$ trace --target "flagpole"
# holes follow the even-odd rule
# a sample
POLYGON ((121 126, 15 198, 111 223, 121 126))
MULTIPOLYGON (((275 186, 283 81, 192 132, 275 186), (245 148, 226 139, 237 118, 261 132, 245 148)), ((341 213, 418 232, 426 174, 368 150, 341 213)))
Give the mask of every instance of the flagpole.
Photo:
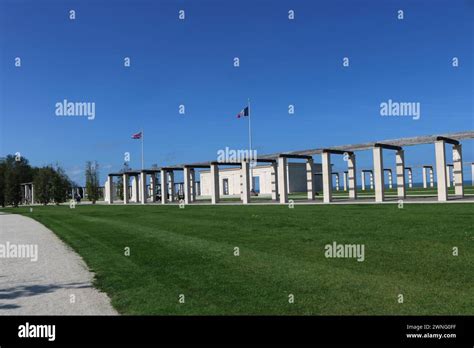
POLYGON ((144 148, 143 144, 144 140, 144 134, 143 129, 142 127, 141 146, 141 156, 142 168, 143 171, 144 167, 144 155, 143 148, 144 148))
POLYGON ((251 123, 251 117, 250 104, 250 100, 248 97, 248 121, 249 141, 249 158, 250 164, 249 162, 250 170, 250 185, 251 191, 253 188, 253 176, 251 159, 252 153, 252 142, 251 123))

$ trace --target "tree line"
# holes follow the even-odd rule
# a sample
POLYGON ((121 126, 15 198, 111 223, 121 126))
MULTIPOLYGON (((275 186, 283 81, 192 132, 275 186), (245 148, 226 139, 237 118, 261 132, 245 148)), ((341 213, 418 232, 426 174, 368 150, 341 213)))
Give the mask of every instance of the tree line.
MULTIPOLYGON (((46 205, 50 203, 60 204, 74 198, 71 189, 77 186, 67 175, 63 169, 58 165, 54 166, 50 165, 39 167, 31 166, 26 158, 16 155, 8 155, 0 160, 0 204, 2 207, 9 206, 17 207, 21 202, 23 197, 21 183, 33 183, 35 202, 46 205)), ((85 168, 86 190, 89 199, 94 203, 100 198, 99 170, 97 162, 92 162, 88 161, 85 168)))

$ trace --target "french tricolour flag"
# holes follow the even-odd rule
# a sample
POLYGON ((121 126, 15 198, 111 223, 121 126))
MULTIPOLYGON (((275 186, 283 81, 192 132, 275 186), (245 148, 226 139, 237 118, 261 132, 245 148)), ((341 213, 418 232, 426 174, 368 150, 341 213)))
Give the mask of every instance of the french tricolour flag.
POLYGON ((134 139, 141 139, 142 137, 142 132, 137 133, 133 134, 131 138, 134 139))
POLYGON ((245 117, 249 116, 249 108, 248 106, 243 109, 237 114, 237 118, 245 117))

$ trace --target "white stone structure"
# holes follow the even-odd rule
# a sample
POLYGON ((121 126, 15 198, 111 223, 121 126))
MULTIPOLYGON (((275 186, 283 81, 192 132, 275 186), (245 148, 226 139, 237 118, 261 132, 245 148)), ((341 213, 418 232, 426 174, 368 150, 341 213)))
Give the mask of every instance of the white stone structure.
MULTIPOLYGON (((239 196, 243 193, 242 188, 242 181, 243 183, 241 168, 237 167, 225 168, 218 168, 218 163, 210 167, 214 167, 214 173, 217 173, 218 187, 218 197, 215 197, 216 201, 222 196, 239 196)), ((287 188, 285 193, 308 192, 308 178, 307 163, 300 163, 288 162, 288 158, 279 158, 280 162, 289 163, 286 167, 286 175, 282 176, 287 178, 286 183, 278 182, 278 186, 287 188)), ((276 193, 275 184, 278 179, 275 175, 276 164, 270 164, 268 165, 259 165, 252 168, 253 183, 259 183, 259 194, 265 194, 272 195, 272 199, 276 199, 276 193)), ((200 172, 201 196, 212 196, 213 190, 213 177, 208 169, 200 172)), ((318 180, 316 175, 314 191, 321 191, 321 180, 318 180)), ((313 172, 321 171, 321 165, 313 163, 313 172)), ((244 180, 247 169, 243 169, 244 180)))

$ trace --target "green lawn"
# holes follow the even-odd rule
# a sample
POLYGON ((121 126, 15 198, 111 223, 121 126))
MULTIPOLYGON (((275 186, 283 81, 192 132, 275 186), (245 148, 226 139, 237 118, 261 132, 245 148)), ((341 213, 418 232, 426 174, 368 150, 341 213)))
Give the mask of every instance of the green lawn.
MULTIPOLYGON (((425 188, 417 186, 419 187, 406 188, 406 195, 409 197, 437 197, 437 188, 425 188)), ((361 190, 359 187, 357 194, 359 198, 366 198, 370 199, 375 197, 375 190, 367 188, 366 190, 361 190)), ((287 198, 298 201, 303 200, 307 200, 307 192, 297 192, 295 193, 290 193, 287 198)), ((339 192, 333 188, 332 194, 335 199, 341 198, 348 199, 348 191, 343 191, 342 186, 339 192)), ((264 194, 257 196, 252 196, 251 199, 252 202, 270 201, 272 197, 268 194, 264 194)), ((388 198, 392 198, 396 199, 397 193, 396 184, 393 189, 385 188, 385 196, 388 198)), ((221 196, 219 200, 226 202, 239 202, 242 200, 237 196, 221 196)), ((466 184, 464 188, 464 194, 467 196, 474 195, 474 187, 466 184)), ((316 200, 323 200, 323 192, 317 192, 316 200)), ((210 202, 210 197, 198 197, 198 201, 206 201, 210 202)), ((454 187, 448 188, 448 195, 455 195, 454 187)))
POLYGON ((181 209, 176 206, 121 206, 78 206, 74 209, 64 206, 34 207, 31 214, 29 208, 3 209, 32 217, 48 227, 77 251, 96 274, 96 286, 108 293, 115 308, 122 314, 315 314, 330 315, 343 314, 474 314, 474 263, 473 204, 410 204, 401 209, 395 205, 304 205, 290 209, 286 206, 191 206, 181 209), (365 262, 358 262, 354 259, 332 259, 324 257, 324 245, 333 242, 365 244, 365 262), (404 294, 404 304, 397 303, 397 294, 404 294), (453 246, 459 247, 459 257, 452 256, 453 246), (124 247, 131 247, 131 256, 124 256, 124 247), (288 294, 295 295, 295 304, 288 303, 288 294), (185 304, 178 303, 179 294, 185 294, 185 304), (240 247, 240 256, 234 256, 234 247, 240 247))

